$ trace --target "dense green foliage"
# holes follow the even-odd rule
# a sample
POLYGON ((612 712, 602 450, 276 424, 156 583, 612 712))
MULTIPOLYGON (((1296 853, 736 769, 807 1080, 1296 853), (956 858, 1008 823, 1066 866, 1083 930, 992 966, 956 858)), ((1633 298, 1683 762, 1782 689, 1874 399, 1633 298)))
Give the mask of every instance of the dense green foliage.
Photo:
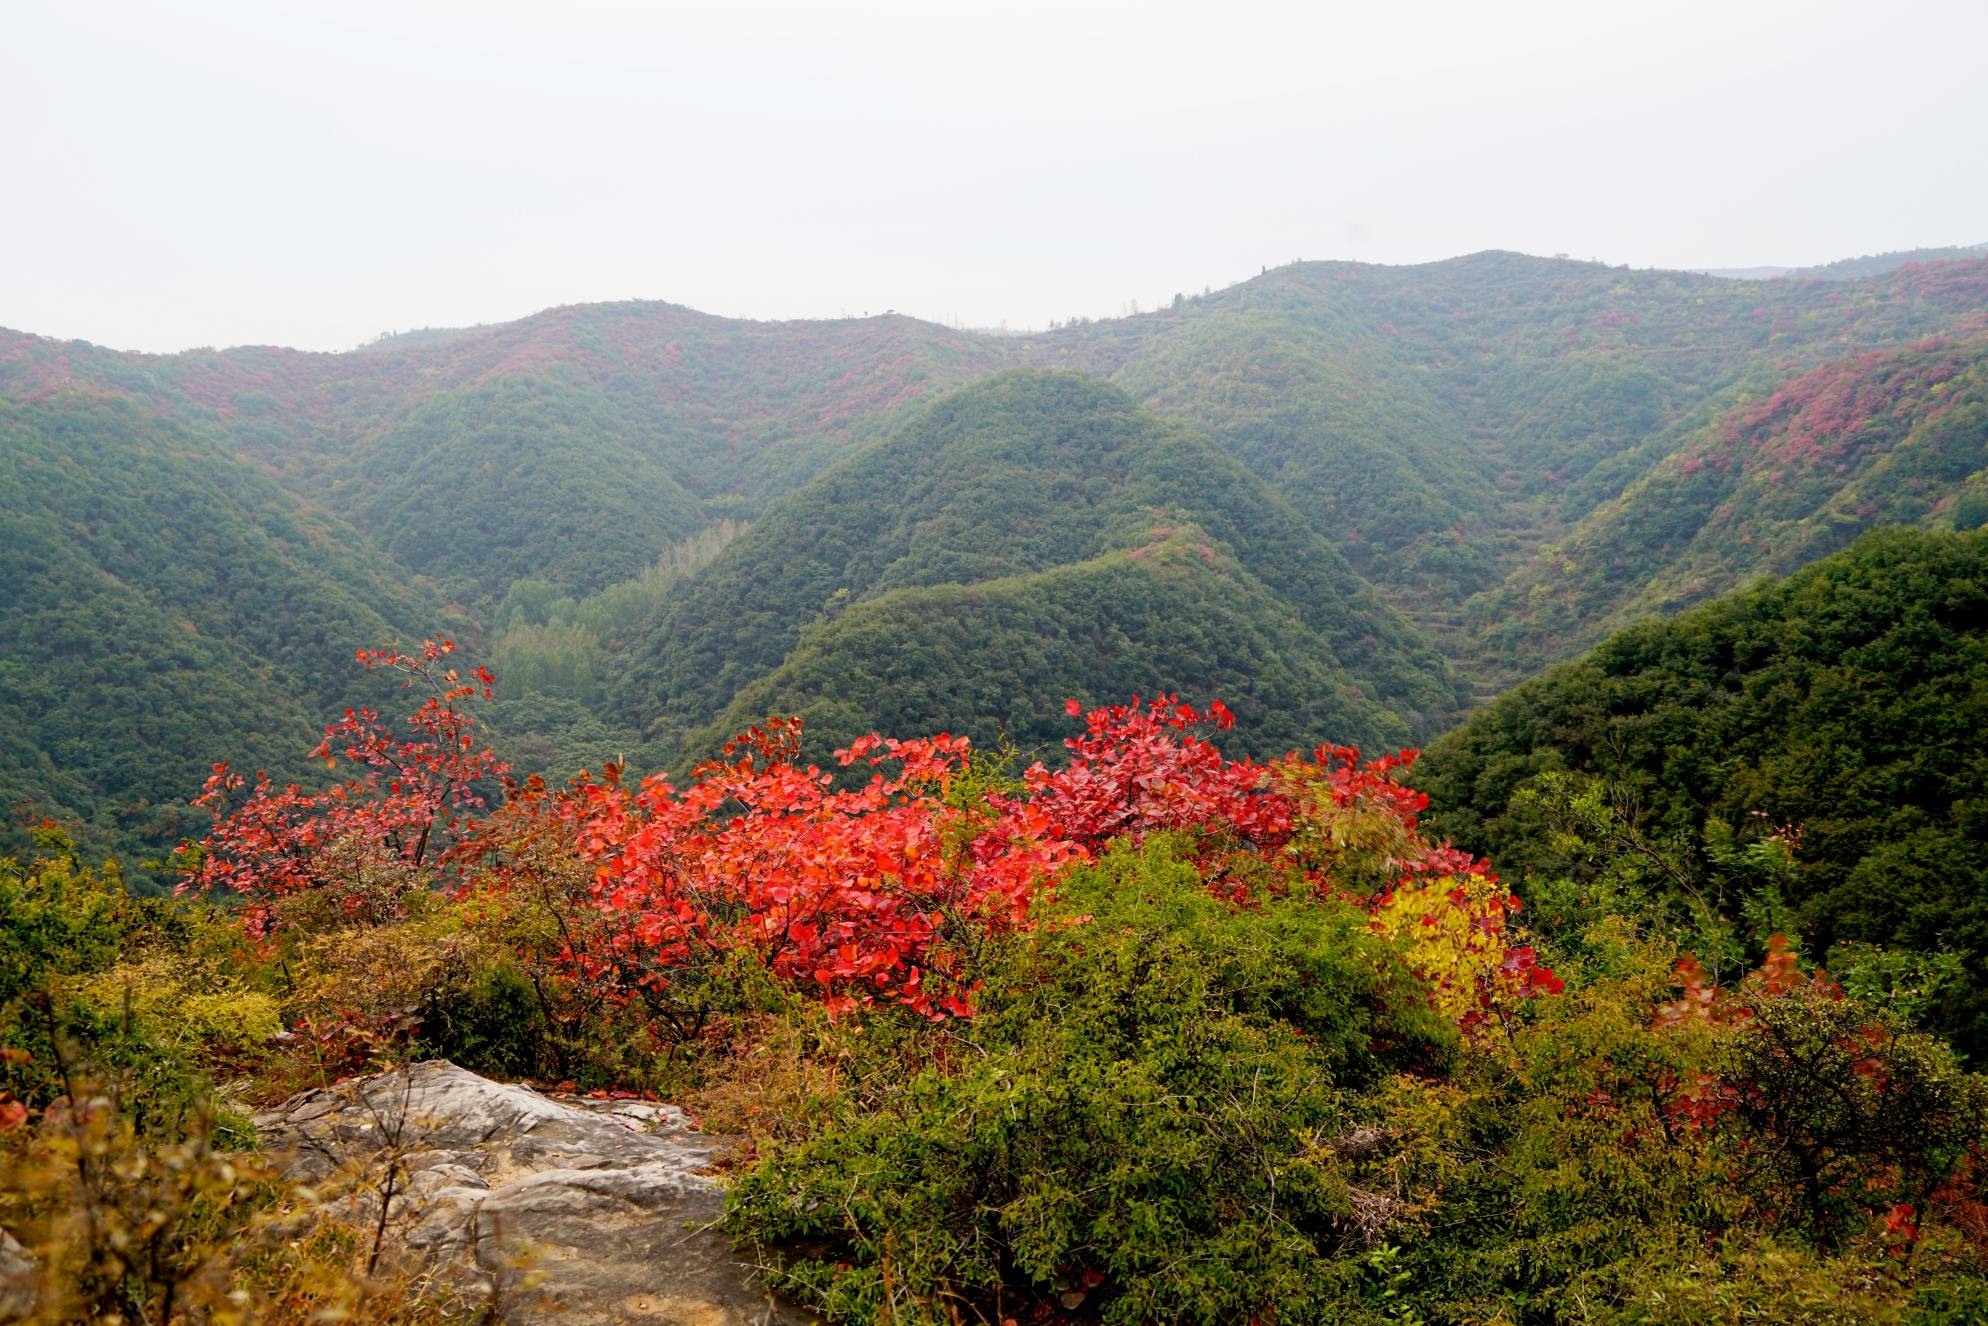
POLYGON ((1491 520, 1495 494, 1483 480, 1487 465, 1452 401, 1402 362, 1389 342, 1349 335, 1343 328, 1319 326, 1290 313, 1237 310, 1201 318, 1129 359, 1114 379, 1150 407, 1192 422, 1290 501, 1363 572, 1393 584, 1439 578, 1460 589, 1479 583, 1492 568, 1485 551, 1461 537, 1465 527, 1481 532, 1491 520))
POLYGON ((461 585, 478 596, 498 596, 513 582, 539 577, 582 592, 635 575, 665 543, 693 533, 703 521, 699 503, 600 400, 556 378, 510 377, 431 396, 372 442, 364 454, 365 471, 391 473, 394 483, 367 485, 341 502, 355 522, 372 531, 399 565, 461 585))
MULTIPOLYGON (((37 1110, 68 1093, 81 1064, 143 1080, 144 1095, 133 1103, 141 1128, 176 1128, 199 1103, 205 1067, 246 1051, 280 1030, 272 999, 240 987, 188 985, 172 979, 176 963, 161 956, 240 947, 239 937, 216 916, 129 895, 116 871, 100 872, 79 866, 69 839, 44 831, 30 857, 0 859, 0 1045, 14 1053, 0 1057, 0 1094, 37 1110)), ((246 1120, 233 1116, 225 1124, 239 1136, 248 1132, 246 1120)))
POLYGON ((1591 930, 1567 952, 1570 987, 1511 1037, 1511 1058, 1406 1094, 1420 1109, 1396 1108, 1402 1132, 1382 1147, 1399 1158, 1378 1171, 1428 1185, 1428 1204, 1388 1260, 1400 1290, 1429 1322, 1967 1322, 1988 1302, 1978 1275, 1955 1271, 1970 1258, 1925 1246, 1898 1256, 1916 1215, 1943 1202, 1940 1185, 1980 1137, 1988 1093, 1933 1037, 1905 1029, 1809 980, 1752 975, 1708 1018, 1667 1003, 1680 983, 1665 945, 1635 938, 1619 919, 1591 930), (1902 1096, 1888 1104, 1876 1083, 1897 1083, 1902 1096))
POLYGON ((1959 535, 1896 530, 1877 533, 1787 580, 1747 590, 1674 618, 1625 629, 1583 658, 1515 689, 1430 750, 1426 767, 1438 825, 1520 878, 1519 892, 1557 906, 1584 896, 1593 907, 1634 906, 1656 893, 1738 917, 1749 900, 1761 916, 1785 904, 1809 951, 1869 964, 1877 946, 1905 985, 1939 973, 1938 955, 1953 955, 1965 969, 1947 990, 1926 992, 1927 1015, 1975 1056, 1988 1050, 1988 796, 1988 530, 1959 535), (1625 882, 1619 857, 1633 852, 1645 865, 1625 882))
POLYGON ((1329 1141, 1366 1123, 1359 1098, 1393 1067, 1439 1063, 1454 1048, 1455 1032, 1432 1018, 1407 975, 1354 907, 1294 898, 1241 910, 1213 898, 1175 843, 1155 839, 1140 852, 1125 848, 1066 884, 1061 914, 1089 920, 1050 926, 995 967, 986 1006, 939 1059, 920 1064, 919 1036, 882 1028, 859 1044, 838 1116, 810 1141, 782 1150, 743 1177, 731 1193, 735 1231, 779 1244, 821 1248, 785 1270, 784 1279, 839 1320, 936 1320, 931 1308, 906 1308, 898 1286, 920 1300, 940 1288, 967 1303, 1042 1295, 1075 1309, 1096 1291, 1107 1323, 1220 1322, 1272 1309, 1280 1320, 1324 1320, 1332 1305, 1385 1287, 1333 1253, 1360 1247, 1359 1202, 1329 1141))
POLYGON ((1566 946, 1572 983, 1488 1042, 1458 1041, 1402 995, 1395 959, 1343 904, 1295 895, 1236 910, 1209 898, 1178 843, 1157 838, 1069 879, 1054 920, 993 958, 985 1012, 937 1044, 904 1020, 871 1019, 859 1035, 835 1038, 837 1082, 732 1185, 728 1226, 777 1265, 776 1282, 835 1321, 900 1324, 982 1320, 1220 1323, 1249 1321, 1634 1323, 1903 1321, 1959 1325, 1988 1305, 1962 1180, 1988 1120, 1988 1083, 1961 1070, 1942 1045, 1798 975, 1761 973, 1716 1002, 1711 1016, 1672 1012, 1674 951, 1615 920, 1566 946))
POLYGON ((1470 606, 1485 649, 1522 668, 1546 660, 1603 629, 1703 600, 1763 573, 1785 574, 1847 545, 1859 532, 1883 525, 1936 524, 1967 529, 1988 520, 1988 341, 1977 339, 1852 356, 1738 403, 1689 434, 1657 467, 1518 572, 1505 587, 1470 606))
POLYGON ((1102 697, 1176 687, 1237 697, 1250 737, 1265 748, 1331 729, 1365 741, 1404 740, 1438 725, 1456 705, 1453 687, 1436 653, 1273 493, 1198 437, 1162 423, 1113 390, 1075 375, 1013 372, 951 395, 920 418, 787 499, 678 591, 634 656, 620 695, 624 713, 691 730, 733 705, 727 720, 785 709, 812 714, 839 740, 881 724, 900 730, 989 730, 1020 717, 1053 714, 1063 696, 1102 697))
POLYGON ((1318 732, 1339 732, 1371 748, 1399 746, 1412 740, 1413 729, 1388 709, 1360 696, 1334 665, 1331 646, 1228 554, 1215 552, 1202 531, 1183 523, 1146 545, 1048 571, 978 583, 892 591, 857 604, 818 627, 774 672, 743 687, 720 719, 690 740, 688 750, 706 751, 767 713, 796 713, 808 723, 810 751, 820 758, 870 729, 954 731, 991 746, 1004 738, 1027 752, 1053 755, 1063 727, 1057 716, 1062 699, 1163 692, 1234 695, 1240 748, 1264 755, 1302 747, 1318 732))
POLYGON ((307 355, 263 348, 145 358, 15 335, 0 337, 0 392, 20 400, 68 386, 133 398, 266 467, 292 490, 359 524, 390 519, 378 541, 485 594, 552 567, 570 588, 588 590, 639 567, 663 539, 681 537, 711 514, 751 514, 887 430, 917 398, 1013 364, 1068 368, 1115 381, 1162 413, 1201 426, 1259 476, 1281 484, 1299 513, 1358 562, 1375 546, 1394 554, 1363 567, 1384 581, 1467 587, 1661 458, 1665 447, 1536 511, 1507 511, 1490 500, 1574 483, 1596 463, 1649 440, 1690 405, 1759 371, 1778 379, 1834 357, 1946 331, 1980 313, 1987 262, 1917 262, 1848 281, 1741 282, 1491 253, 1413 268, 1304 263, 1143 316, 1007 338, 956 333, 896 316, 826 323, 742 324, 656 303, 559 308, 513 324, 392 339, 348 355, 307 355), (518 540, 558 534, 558 554, 521 567, 518 540), (422 512, 455 538, 406 527, 422 512))
POLYGON ((447 620, 437 595, 388 573, 386 559, 349 528, 302 505, 263 475, 237 463, 204 439, 127 402, 71 396, 34 404, 0 406, 0 583, 6 586, 0 636, 0 851, 21 851, 29 822, 52 817, 73 828, 88 853, 124 850, 135 882, 147 878, 138 865, 201 831, 185 804, 215 759, 285 771, 298 769, 324 716, 351 694, 345 661, 358 641, 389 638, 408 624, 447 620))

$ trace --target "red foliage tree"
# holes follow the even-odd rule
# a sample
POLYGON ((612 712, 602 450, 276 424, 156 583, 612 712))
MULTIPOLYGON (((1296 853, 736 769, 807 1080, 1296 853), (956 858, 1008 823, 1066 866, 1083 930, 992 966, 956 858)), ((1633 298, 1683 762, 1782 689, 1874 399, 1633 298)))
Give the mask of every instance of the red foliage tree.
MULTIPOLYGON (((740 949, 755 953, 779 976, 819 990, 835 1013, 887 999, 935 1018, 970 1014, 975 950, 987 934, 1027 926, 1032 906, 1066 865, 1098 855, 1109 843, 1167 831, 1188 837, 1211 888, 1245 906, 1252 886, 1286 890, 1300 885, 1386 904, 1393 883, 1461 873, 1487 886, 1493 878, 1465 854, 1421 840, 1415 820, 1427 799, 1398 780, 1413 751, 1364 762, 1355 748, 1326 747, 1266 764, 1226 759, 1197 729, 1226 730, 1234 719, 1218 701, 1202 711, 1164 694, 1150 701, 1070 712, 1086 721, 1065 768, 1030 767, 1018 796, 973 783, 968 742, 948 735, 904 743, 867 735, 837 755, 843 765, 876 769, 864 786, 837 791, 833 774, 794 764, 800 725, 781 719, 746 735, 679 789, 658 778, 631 792, 614 777, 581 785, 580 845, 598 865, 598 905, 619 922, 615 943, 572 958, 579 978, 651 997, 679 982, 699 982, 740 949)), ((1529 948, 1507 943, 1502 919, 1517 903, 1500 892, 1488 910, 1476 890, 1456 886, 1429 891, 1419 913, 1452 912, 1488 966, 1470 977, 1470 1002, 1455 1010, 1468 1027, 1483 1021, 1486 1009, 1559 988, 1529 948)))
POLYGON ((630 792, 615 779, 581 785, 580 848, 599 864, 599 904, 627 920, 610 957, 633 985, 653 991, 710 969, 735 949, 755 952, 775 975, 819 991, 832 1013, 887 999, 935 1018, 967 1015, 973 986, 968 958, 982 935, 1027 925, 1031 904, 1062 864, 1080 854, 1077 845, 1055 836, 1042 809, 997 793, 953 795, 969 759, 969 742, 946 734, 914 742, 865 737, 837 755, 844 768, 866 765, 875 772, 863 786, 838 791, 833 774, 794 762, 801 727, 796 720, 772 720, 727 747, 726 757, 700 766, 682 790, 658 776, 630 792))
POLYGON ((482 789, 508 771, 488 747, 478 748, 470 702, 490 698, 495 678, 480 666, 465 675, 445 662, 456 646, 450 640, 428 640, 412 655, 393 647, 356 652, 365 669, 400 672, 403 687, 426 693, 399 733, 372 708, 348 708, 310 754, 335 770, 342 759, 352 767, 349 777, 312 792, 292 783, 277 784, 258 769, 252 783, 225 763, 216 764, 195 804, 212 811, 214 825, 201 844, 183 852, 180 893, 226 891, 249 900, 245 919, 252 933, 264 936, 276 922, 278 903, 302 894, 324 895, 353 922, 376 923, 399 916, 406 889, 440 883, 448 846, 486 804, 482 789))
POLYGON ((1065 768, 1031 767, 1018 784, 987 776, 966 739, 945 734, 908 742, 867 735, 837 754, 843 773, 798 764, 800 722, 776 719, 743 735, 678 787, 658 776, 629 788, 615 767, 555 794, 536 781, 508 785, 506 810, 486 817, 482 788, 508 771, 475 737, 470 703, 490 696, 492 677, 446 666, 453 643, 428 641, 417 654, 365 650, 358 659, 428 693, 398 734, 371 708, 348 709, 312 754, 352 775, 315 792, 217 766, 198 802, 214 811, 214 830, 188 856, 182 890, 226 890, 248 899, 247 925, 263 936, 300 895, 325 904, 341 922, 377 923, 401 916, 412 890, 451 886, 472 873, 497 895, 533 892, 562 926, 556 959, 566 992, 584 1006, 643 1005, 659 1035, 693 1036, 741 957, 822 999, 833 1014, 887 1002, 935 1019, 970 1015, 980 947, 995 935, 1024 928, 1061 871, 1118 841, 1166 831, 1186 836, 1212 889, 1245 906, 1253 889, 1309 888, 1443 920, 1485 972, 1429 974, 1433 985, 1477 991, 1463 1021, 1472 1026, 1489 1006, 1554 988, 1553 977, 1504 936, 1505 895, 1484 902, 1491 875, 1465 854, 1422 840, 1415 820, 1427 800, 1398 779, 1413 751, 1363 762, 1357 749, 1327 746, 1267 763, 1227 759, 1201 732, 1228 730, 1234 717, 1217 701, 1202 712, 1170 695, 1087 712, 1065 768), (1418 887, 1413 908, 1394 896, 1402 883, 1418 887))

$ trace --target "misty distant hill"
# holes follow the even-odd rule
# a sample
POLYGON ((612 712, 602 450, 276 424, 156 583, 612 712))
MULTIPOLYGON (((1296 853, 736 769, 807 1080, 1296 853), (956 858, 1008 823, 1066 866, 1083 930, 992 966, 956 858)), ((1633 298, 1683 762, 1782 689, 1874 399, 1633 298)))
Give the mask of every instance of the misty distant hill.
POLYGON ((1890 272, 1907 263, 1974 258, 1988 254, 1988 243, 1974 245, 1910 249, 1843 259, 1824 265, 1804 267, 1767 266, 1719 269, 1694 269, 1705 275, 1744 280, 1799 279, 1847 280, 1890 272))

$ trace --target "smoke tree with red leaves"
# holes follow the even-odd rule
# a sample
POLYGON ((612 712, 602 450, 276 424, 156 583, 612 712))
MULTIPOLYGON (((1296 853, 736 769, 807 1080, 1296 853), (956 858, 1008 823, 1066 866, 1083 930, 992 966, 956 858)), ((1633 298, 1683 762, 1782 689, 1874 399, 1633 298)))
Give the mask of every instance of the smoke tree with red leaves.
POLYGON ((843 768, 873 771, 861 786, 838 790, 834 773, 795 763, 799 722, 774 719, 729 745, 725 757, 700 765, 681 790, 659 776, 630 791, 614 779, 581 785, 580 847, 599 864, 599 905, 627 921, 611 951, 629 984, 656 991, 716 964, 731 950, 753 951, 777 977, 818 992, 832 1014, 888 1000, 935 1019, 968 1014, 973 986, 969 958, 980 936, 1027 925, 1032 902, 1061 864, 1080 855, 1079 846, 1056 836, 1042 809, 993 790, 957 796, 971 765, 968 740, 943 734, 914 742, 866 736, 836 755, 843 768))
POLYGON ((359 661, 427 692, 400 733, 371 708, 348 709, 312 754, 352 774, 316 792, 217 766, 197 802, 214 812, 214 829, 188 859, 182 890, 226 891, 248 899, 247 926, 266 936, 299 897, 328 907, 338 922, 376 924, 404 916, 411 890, 453 887, 472 869, 499 893, 552 835, 592 871, 591 920, 569 924, 557 958, 569 990, 651 1013, 654 1033, 675 1040, 699 1034, 711 1004, 702 996, 744 956, 784 983, 817 996, 833 1016, 885 1002, 936 1020, 971 1015, 977 952, 989 938, 1029 927, 1033 908, 1067 866, 1161 831, 1187 837, 1211 891, 1246 907, 1254 890, 1314 890, 1374 903, 1377 930, 1415 929, 1406 951, 1437 991, 1444 1010, 1470 1028, 1491 1010, 1558 987, 1525 946, 1506 946, 1502 921, 1517 901, 1483 888, 1493 877, 1465 855, 1421 839, 1416 818, 1427 800, 1398 780, 1414 751, 1363 762, 1357 749, 1327 745, 1265 763, 1228 759, 1201 733, 1230 729, 1234 716, 1217 700, 1203 712, 1172 695, 1090 710, 1067 706, 1085 725, 1062 768, 1033 764, 1017 782, 990 775, 963 736, 897 740, 869 734, 838 753, 839 771, 798 764, 800 721, 776 718, 738 738, 679 787, 660 775, 630 788, 614 766, 555 795, 536 782, 508 788, 515 808, 486 817, 483 788, 508 770, 476 737, 470 705, 491 695, 491 674, 446 666, 455 645, 445 639, 407 655, 393 648, 359 652, 359 661), (1459 941, 1431 947, 1429 933, 1459 941))
MULTIPOLYGON (((888 1001, 937 1019, 970 1015, 976 945, 988 935, 1027 927, 1033 903, 1068 865, 1096 857, 1111 843, 1169 831, 1192 839, 1210 888, 1244 906, 1254 886, 1284 892, 1301 887, 1382 899, 1397 880, 1478 868, 1462 854, 1421 841, 1414 818, 1426 801, 1397 780, 1412 751, 1362 763, 1357 749, 1329 746, 1267 764, 1226 759, 1197 729, 1226 730, 1234 719, 1218 701, 1202 713, 1171 694, 1150 701, 1071 712, 1086 722, 1063 769, 1033 764, 1017 789, 1005 791, 974 779, 970 743, 950 734, 909 742, 868 735, 837 755, 844 769, 871 769, 867 783, 840 790, 833 772, 796 765, 798 720, 771 720, 695 771, 684 789, 655 777, 631 791, 615 777, 579 784, 579 844, 598 867, 597 901, 619 924, 608 948, 570 957, 578 978, 652 996, 680 982, 701 982, 734 951, 756 953, 776 976, 819 993, 833 1014, 888 1001)), ((1461 889, 1430 893, 1417 916, 1455 911, 1493 967, 1454 1014, 1470 1027, 1488 1010, 1558 987, 1527 947, 1503 945, 1502 920, 1517 902, 1502 894, 1490 914, 1468 913, 1461 889)))
POLYGON ((340 781, 314 791, 256 772, 252 781, 224 763, 216 764, 195 804, 211 811, 214 825, 199 847, 183 853, 180 892, 231 893, 247 900, 246 924, 258 936, 269 934, 286 899, 323 898, 347 921, 376 924, 400 917, 407 889, 432 886, 443 879, 447 849, 486 805, 483 789, 509 770, 490 748, 478 746, 471 703, 491 698, 495 678, 481 666, 464 673, 446 663, 455 642, 428 639, 411 655, 392 646, 355 653, 365 669, 400 674, 402 688, 422 692, 422 700, 398 732, 372 707, 347 708, 310 754, 335 771, 343 759, 352 771, 340 781))

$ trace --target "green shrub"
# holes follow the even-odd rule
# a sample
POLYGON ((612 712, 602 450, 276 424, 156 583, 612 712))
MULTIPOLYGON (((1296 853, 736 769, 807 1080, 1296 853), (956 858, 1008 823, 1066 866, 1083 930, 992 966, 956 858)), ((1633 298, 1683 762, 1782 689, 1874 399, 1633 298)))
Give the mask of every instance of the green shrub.
POLYGON ((1454 1037, 1356 907, 1316 898, 1273 898, 1246 910, 1214 899, 1174 844, 1160 839, 1071 875, 1038 929, 991 956, 978 1017, 935 1033, 904 1019, 874 1018, 842 1039, 849 1064, 837 1108, 811 1137, 771 1149, 732 1189, 727 1223, 739 1238, 800 1248, 775 1278, 840 1320, 944 1323, 958 1305, 990 1306, 1013 1293, 1097 1311, 1104 1322, 1302 1321, 1353 1308, 1383 1286, 1363 1269, 1369 1247, 1409 1206, 1398 1194, 1362 1191, 1349 1139, 1374 1117, 1370 1094, 1402 1065, 1436 1066, 1453 1052, 1454 1037))
POLYGON ((474 968, 459 985, 430 988, 423 1002, 419 1037, 424 1055, 447 1059, 488 1075, 503 1077, 533 1076, 545 1072, 547 1030, 540 1002, 528 977, 513 962, 498 960, 474 968))
MULTIPOLYGON (((41 853, 25 863, 0 857, 0 1052, 0 1096, 36 1110, 69 1093, 79 1075, 109 1075, 137 1086, 122 1099, 131 1121, 141 1132, 176 1131, 204 1093, 203 1073, 194 1053, 135 1006, 132 993, 111 993, 119 964, 150 949, 183 941, 198 925, 171 901, 129 897, 114 865, 96 871, 80 866, 66 837, 48 829, 36 835, 41 853)), ((154 1003, 152 992, 140 989, 136 1000, 149 1007, 154 1003)))
POLYGON ((81 867, 67 838, 47 829, 36 835, 41 852, 26 862, 0 857, 0 1008, 46 985, 50 976, 102 971, 118 962, 132 938, 158 906, 129 897, 114 862, 99 871, 81 867))
POLYGON ((1750 1002, 1750 1017, 1726 1049, 1718 1069, 1723 1080, 1745 1086, 1736 1093, 1730 1121, 1744 1158, 1739 1170, 1743 1186, 1756 1192, 1761 1222, 1800 1230, 1815 1242, 1832 1248, 1869 1225, 1874 1215, 1897 1202, 1923 1211, 1932 1193, 1953 1178, 1988 1133, 1988 1082, 1958 1068, 1951 1051, 1933 1036, 1904 1029, 1851 1000, 1804 990, 1750 1002))
POLYGON ((160 1043, 183 1048, 203 1062, 240 1062, 283 1031, 277 999, 268 993, 248 988, 217 973, 201 972, 171 955, 157 954, 122 963, 71 983, 72 996, 104 1017, 130 1016, 160 1043))

